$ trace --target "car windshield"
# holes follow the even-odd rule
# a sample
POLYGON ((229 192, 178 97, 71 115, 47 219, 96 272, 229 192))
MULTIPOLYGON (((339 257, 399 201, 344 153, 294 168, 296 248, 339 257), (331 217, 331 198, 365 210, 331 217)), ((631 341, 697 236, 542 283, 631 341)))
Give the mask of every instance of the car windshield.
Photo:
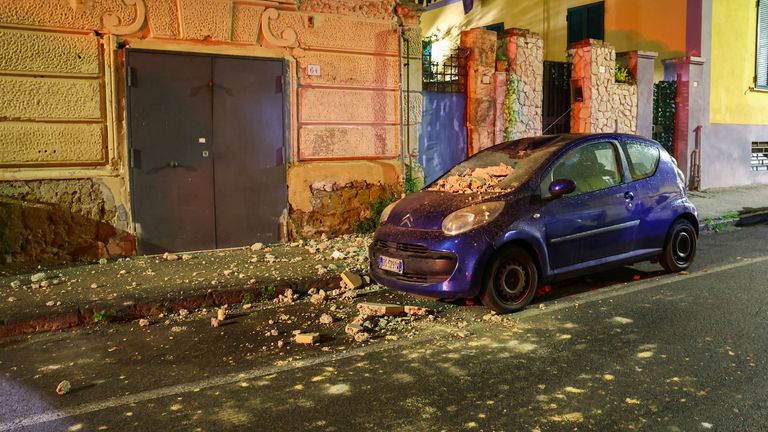
POLYGON ((457 165, 433 183, 427 190, 446 191, 456 193, 499 193, 512 191, 520 185, 543 163, 555 152, 563 147, 573 137, 567 136, 543 136, 545 137, 526 138, 500 144, 482 151, 457 165))

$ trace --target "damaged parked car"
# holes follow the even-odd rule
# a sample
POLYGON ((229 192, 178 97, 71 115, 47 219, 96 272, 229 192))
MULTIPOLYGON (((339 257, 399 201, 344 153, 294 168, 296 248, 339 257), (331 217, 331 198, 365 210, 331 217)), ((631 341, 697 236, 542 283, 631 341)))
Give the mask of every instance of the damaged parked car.
POLYGON ((370 249, 371 275, 376 282, 393 289, 443 299, 479 297, 486 306, 500 313, 519 311, 530 303, 539 284, 647 260, 660 262, 665 269, 675 272, 687 269, 695 257, 699 223, 697 210, 687 197, 685 180, 674 159, 655 141, 628 134, 593 134, 589 135, 557 135, 525 138, 496 145, 472 156, 420 191, 404 197, 384 209, 370 249))

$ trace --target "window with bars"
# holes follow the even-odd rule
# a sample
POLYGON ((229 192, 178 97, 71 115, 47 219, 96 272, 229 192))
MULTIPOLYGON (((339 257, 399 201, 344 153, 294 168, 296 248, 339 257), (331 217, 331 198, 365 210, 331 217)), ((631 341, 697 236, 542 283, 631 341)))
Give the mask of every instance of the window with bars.
POLYGON ((754 171, 768 171, 768 142, 752 142, 751 164, 751 169, 754 171))
POLYGON ((768 0, 759 0, 758 4, 757 23, 757 34, 756 63, 755 88, 768 89, 768 0))

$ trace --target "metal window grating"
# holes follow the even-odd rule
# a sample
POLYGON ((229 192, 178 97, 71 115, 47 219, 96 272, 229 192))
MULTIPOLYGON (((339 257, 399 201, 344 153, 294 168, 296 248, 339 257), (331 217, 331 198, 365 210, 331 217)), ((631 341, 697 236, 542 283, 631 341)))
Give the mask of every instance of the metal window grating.
POLYGON ((768 141, 764 141, 762 142, 752 142, 751 161, 751 169, 754 171, 768 171, 768 141))
POLYGON ((464 93, 466 84, 467 62, 467 58, 469 54, 469 49, 457 49, 451 51, 450 55, 440 63, 432 61, 431 54, 431 49, 425 50, 422 60, 422 83, 423 91, 436 92, 453 92, 464 93))

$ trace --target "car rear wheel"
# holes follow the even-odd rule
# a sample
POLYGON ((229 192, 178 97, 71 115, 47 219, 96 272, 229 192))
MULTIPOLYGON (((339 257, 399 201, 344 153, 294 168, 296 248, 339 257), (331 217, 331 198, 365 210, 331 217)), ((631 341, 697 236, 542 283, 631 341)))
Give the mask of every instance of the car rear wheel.
POLYGON ((525 250, 515 247, 511 247, 501 251, 492 261, 488 268, 481 299, 485 306, 499 313, 507 313, 521 310, 530 303, 535 294, 538 281, 538 271, 532 257, 525 250))
POLYGON ((673 224, 668 233, 665 246, 662 254, 661 261, 662 266, 667 270, 671 272, 678 272, 683 271, 689 268, 695 256, 697 241, 696 232, 692 224, 688 221, 684 219, 678 219, 673 224))

